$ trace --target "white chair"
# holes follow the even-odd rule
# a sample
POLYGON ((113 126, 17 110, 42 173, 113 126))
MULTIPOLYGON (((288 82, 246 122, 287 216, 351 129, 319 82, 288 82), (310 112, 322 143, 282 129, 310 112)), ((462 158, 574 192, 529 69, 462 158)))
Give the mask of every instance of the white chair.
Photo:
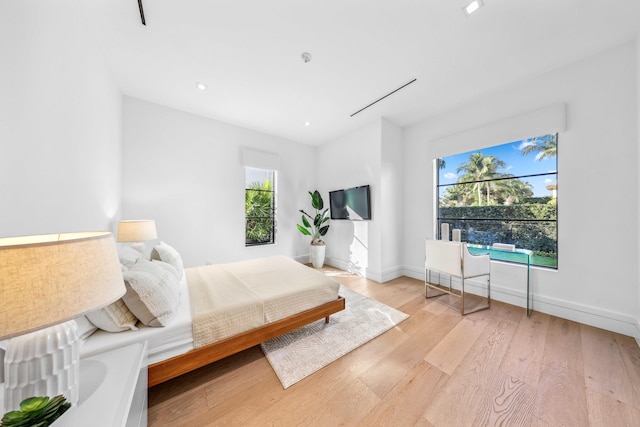
POLYGON ((489 254, 475 255, 470 253, 466 243, 426 239, 425 248, 425 298, 435 297, 447 294, 461 297, 461 314, 464 315, 477 311, 490 308, 490 258, 489 254), (465 279, 487 276, 486 303, 473 307, 470 311, 465 311, 465 279), (430 282, 430 273, 434 271, 440 273, 448 275, 450 279, 448 287, 430 282), (453 289, 451 283, 452 276, 460 279, 460 290, 453 289), (439 291, 436 295, 429 295, 430 289, 439 291))

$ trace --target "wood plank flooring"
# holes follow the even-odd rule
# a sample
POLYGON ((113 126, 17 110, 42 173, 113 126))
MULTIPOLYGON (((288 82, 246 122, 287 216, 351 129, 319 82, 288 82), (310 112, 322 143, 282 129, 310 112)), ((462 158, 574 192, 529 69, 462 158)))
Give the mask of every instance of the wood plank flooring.
POLYGON ((149 389, 149 426, 482 426, 486 425, 543 426, 640 426, 640 349, 633 338, 536 312, 528 319, 524 309, 493 301, 491 309, 463 316, 437 299, 425 300, 423 282, 405 277, 381 284, 325 266, 325 273, 333 275, 345 286, 407 313, 411 317, 396 327, 286 390, 281 385, 258 346, 149 389))

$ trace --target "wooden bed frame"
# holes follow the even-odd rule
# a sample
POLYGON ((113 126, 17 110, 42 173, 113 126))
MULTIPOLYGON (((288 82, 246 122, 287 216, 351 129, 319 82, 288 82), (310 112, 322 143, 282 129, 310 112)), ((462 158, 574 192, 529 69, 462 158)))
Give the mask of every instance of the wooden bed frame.
POLYGON ((229 356, 296 329, 300 327, 325 317, 325 322, 329 323, 329 316, 346 308, 343 296, 338 299, 322 305, 248 331, 223 340, 218 341, 208 345, 194 349, 181 355, 148 366, 148 387, 151 387, 229 356))

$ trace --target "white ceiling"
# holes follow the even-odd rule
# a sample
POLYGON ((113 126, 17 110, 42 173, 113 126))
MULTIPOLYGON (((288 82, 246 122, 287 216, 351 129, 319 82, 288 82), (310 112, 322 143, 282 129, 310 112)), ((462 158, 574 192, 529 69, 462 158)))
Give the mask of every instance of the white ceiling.
POLYGON ((91 9, 100 46, 124 94, 303 143, 321 144, 383 116, 401 127, 455 107, 491 91, 578 60, 634 38, 640 31, 640 0, 485 0, 485 7, 469 18, 462 13, 462 0, 143 0, 147 26, 141 25, 137 0, 112 0, 85 4, 91 9), (415 78, 415 82, 355 116, 350 115, 415 78), (312 54, 312 61, 305 64, 300 55, 306 51, 312 54), (196 89, 196 81, 208 85, 206 92, 196 89))

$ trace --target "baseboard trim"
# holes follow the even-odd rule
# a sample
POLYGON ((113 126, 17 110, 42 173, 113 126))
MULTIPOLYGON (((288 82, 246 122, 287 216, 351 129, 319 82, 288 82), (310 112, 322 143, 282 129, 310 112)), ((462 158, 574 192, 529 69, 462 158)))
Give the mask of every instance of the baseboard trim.
POLYGON ((347 261, 338 258, 326 257, 325 263, 336 268, 346 271, 379 283, 384 283, 403 276, 405 268, 404 266, 398 266, 383 270, 384 271, 378 271, 362 267, 347 260, 347 261))
MULTIPOLYGON (((532 309, 536 312, 541 312, 629 336, 634 337, 640 346, 640 320, 631 316, 616 312, 560 299, 535 293, 532 297, 532 309)), ((491 298, 495 300, 521 307, 526 307, 526 292, 491 284, 491 298)), ((405 266, 403 275, 424 281, 425 271, 409 266, 405 266)), ((482 290, 484 286, 476 283, 472 280, 465 281, 468 291, 476 293, 482 290)))
POLYGON ((403 267, 401 266, 397 266, 382 271, 382 281, 379 283, 384 283, 395 279, 403 276, 403 267))

